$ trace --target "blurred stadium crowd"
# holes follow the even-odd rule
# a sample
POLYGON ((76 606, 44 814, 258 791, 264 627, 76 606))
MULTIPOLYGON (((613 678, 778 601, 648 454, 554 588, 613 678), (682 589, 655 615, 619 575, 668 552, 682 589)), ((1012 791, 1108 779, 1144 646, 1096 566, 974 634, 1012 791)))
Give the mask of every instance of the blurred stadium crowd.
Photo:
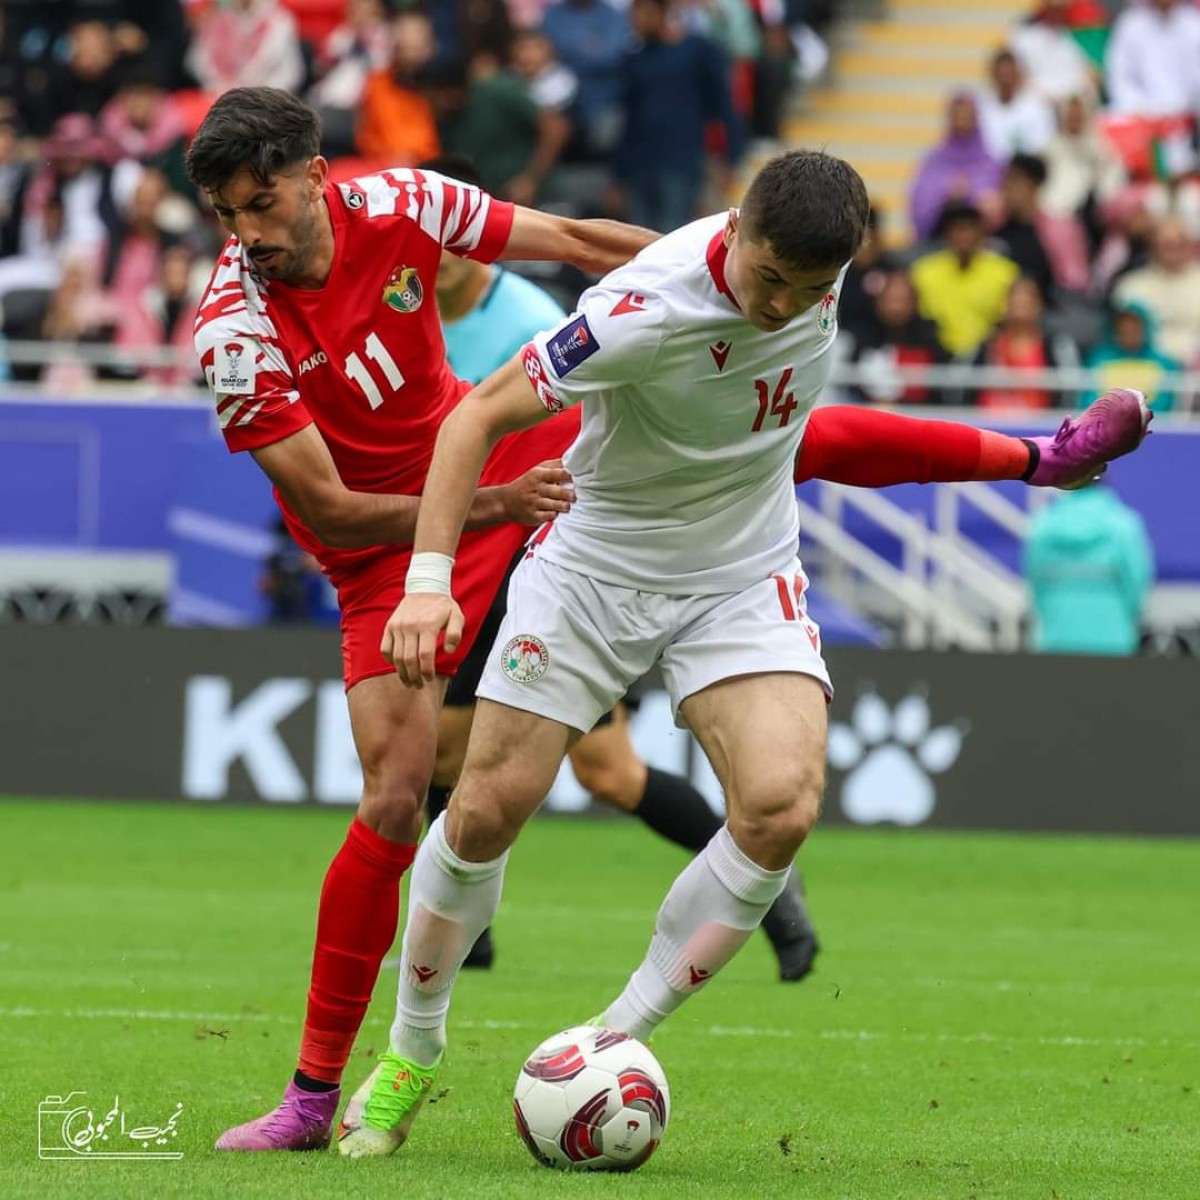
POLYGON ((1020 372, 1082 366, 1094 370, 1093 389, 1067 391, 1044 386, 981 388, 971 394, 981 407, 1034 408, 1085 402, 1116 383, 1144 390, 1158 411, 1186 406, 1173 378, 1200 362, 1200 190, 1194 125, 1200 106, 1200 8, 1191 0, 1043 0, 1033 5, 990 57, 983 85, 947 96, 943 134, 916 166, 909 201, 910 244, 897 248, 878 238, 859 255, 842 298, 840 317, 852 357, 861 364, 859 396, 880 401, 938 402, 946 394, 898 382, 894 366, 968 362, 1020 372))
MULTIPOLYGON (((0 7, 0 295, 5 339, 103 343, 131 353, 99 371, 100 376, 189 383, 191 368, 133 366, 134 351, 163 346, 189 350, 195 304, 224 235, 184 177, 184 148, 215 95, 240 85, 275 85, 305 96, 321 115, 336 180, 449 152, 471 158, 490 190, 522 203, 620 215, 651 227, 670 228, 692 219, 712 186, 724 191, 749 139, 775 140, 798 62, 823 52, 818 32, 833 17, 833 0, 634 0, 620 7, 598 0, 13 0, 0 7)), ((45 365, 10 363, 5 372, 59 390, 93 379, 96 369, 64 357, 45 365)))
MULTIPOLYGON (((7 362, 0 343, 0 374, 62 390, 105 377, 187 385, 192 316, 223 233, 183 175, 184 147, 216 94, 239 84, 273 84, 302 94, 320 111, 335 179, 447 153, 466 155, 496 194, 581 214, 607 213, 666 230, 726 201, 741 165, 776 145, 799 84, 825 70, 840 15, 860 15, 872 5, 819 0, 186 0, 8 0, 0 9, 0 326, 7 341, 88 344, 112 348, 107 366, 51 353, 45 363, 7 362), (177 350, 149 367, 146 348, 177 350)), ((1088 400, 1089 392, 1044 386, 1046 368, 1090 367, 1100 390, 1111 381, 1142 387, 1159 410, 1188 405, 1174 378, 1200 361, 1200 188, 1194 115, 1200 110, 1200 8, 1191 0, 1044 0, 1033 4, 991 57, 981 86, 947 96, 944 134, 915 167, 904 239, 880 231, 853 264, 841 302, 844 355, 856 367, 854 396, 877 401, 1039 408, 1088 400), (957 362, 1040 372, 1037 386, 948 391, 899 376, 894 368, 957 362)))

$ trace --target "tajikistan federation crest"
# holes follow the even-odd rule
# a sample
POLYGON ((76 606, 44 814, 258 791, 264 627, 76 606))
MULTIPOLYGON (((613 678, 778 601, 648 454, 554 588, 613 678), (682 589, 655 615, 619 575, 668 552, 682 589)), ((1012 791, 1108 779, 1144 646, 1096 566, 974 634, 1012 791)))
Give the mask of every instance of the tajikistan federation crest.
POLYGON ((508 641, 501 653, 501 665, 505 674, 515 682, 524 684, 535 682, 545 674, 549 661, 548 649, 540 638, 533 635, 518 635, 508 641))
POLYGON ((382 297, 385 303, 395 310, 402 313, 410 313, 419 309, 423 300, 423 289, 416 267, 398 267, 390 275, 383 289, 382 297))
POLYGON ((835 330, 838 298, 835 292, 829 292, 823 298, 818 308, 817 319, 818 328, 821 334, 827 337, 831 336, 835 330))

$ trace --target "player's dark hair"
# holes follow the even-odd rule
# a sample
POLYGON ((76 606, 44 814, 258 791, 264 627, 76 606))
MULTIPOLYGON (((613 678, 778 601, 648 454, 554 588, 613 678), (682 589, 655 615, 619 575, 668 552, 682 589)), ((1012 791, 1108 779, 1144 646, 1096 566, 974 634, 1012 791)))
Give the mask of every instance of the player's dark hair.
POLYGON ((865 185, 858 173, 845 161, 819 151, 803 150, 782 154, 768 161, 753 179, 741 204, 740 215, 749 237, 768 243, 774 254, 797 270, 812 270, 844 263, 853 257, 861 245, 867 226, 870 206, 865 185))
POLYGON ((187 152, 186 166, 189 179, 203 191, 219 190, 239 171, 245 169, 260 183, 268 186, 276 175, 319 154, 321 129, 319 117, 308 105, 286 90, 266 86, 234 88, 221 95, 206 115, 187 152))
POLYGON ((455 154, 443 154, 423 161, 418 164, 417 170, 437 173, 481 189, 485 186, 473 161, 463 155, 455 154))

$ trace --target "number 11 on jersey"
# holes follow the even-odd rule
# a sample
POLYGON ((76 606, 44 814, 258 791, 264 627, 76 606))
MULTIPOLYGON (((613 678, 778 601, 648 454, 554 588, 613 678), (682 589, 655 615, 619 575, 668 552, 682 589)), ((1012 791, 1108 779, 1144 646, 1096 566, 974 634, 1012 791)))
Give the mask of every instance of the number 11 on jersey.
MULTIPOLYGON (((364 349, 366 357, 378 366, 393 394, 405 384, 405 379, 394 359, 375 331, 366 337, 364 349)), ((378 409, 385 401, 385 397, 373 374, 358 353, 354 352, 347 357, 344 368, 345 374, 361 388, 366 396, 372 410, 378 409)))

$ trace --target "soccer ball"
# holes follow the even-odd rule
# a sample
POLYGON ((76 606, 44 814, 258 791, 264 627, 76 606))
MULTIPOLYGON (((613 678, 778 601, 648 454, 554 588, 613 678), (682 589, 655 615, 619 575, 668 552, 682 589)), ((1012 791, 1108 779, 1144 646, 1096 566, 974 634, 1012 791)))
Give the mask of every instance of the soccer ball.
POLYGON ((606 1171, 632 1171, 646 1162, 660 1143, 669 1118, 670 1100, 666 1077, 655 1057, 643 1044, 625 1033, 589 1026, 578 1026, 552 1036, 535 1049, 521 1069, 515 1085, 513 1103, 516 1128, 534 1158, 545 1166, 566 1169, 606 1171))

